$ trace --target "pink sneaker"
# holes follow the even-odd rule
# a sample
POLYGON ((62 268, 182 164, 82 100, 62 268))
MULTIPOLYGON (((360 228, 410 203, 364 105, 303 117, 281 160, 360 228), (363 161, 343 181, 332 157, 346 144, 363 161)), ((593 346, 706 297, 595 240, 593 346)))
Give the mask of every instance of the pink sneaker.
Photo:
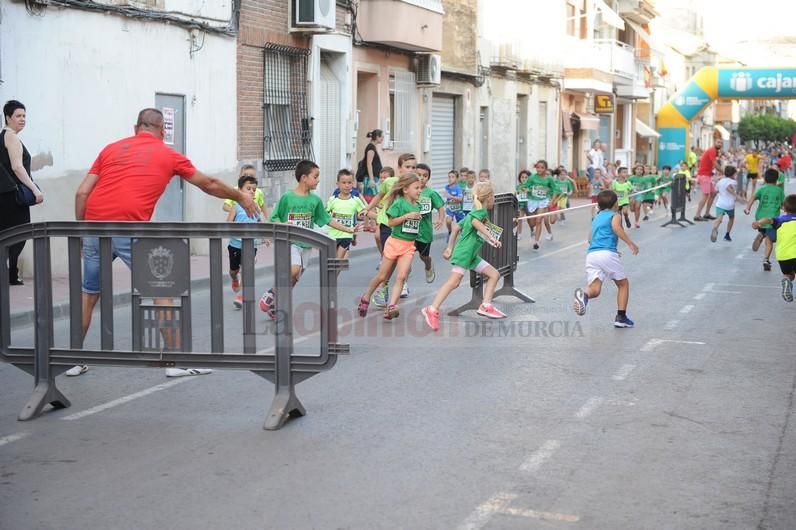
POLYGON ((477 311, 478 314, 492 319, 499 319, 506 318, 506 315, 491 304, 482 303, 477 311))
POLYGON ((236 278, 231 280, 231 285, 232 291, 237 294, 240 290, 240 283, 239 279, 236 278))
POLYGON ((270 290, 263 294, 259 302, 259 306, 261 311, 267 313, 271 311, 274 304, 274 299, 275 299, 273 291, 270 290))
POLYGON ((233 306, 237 309, 238 309, 242 308, 243 300, 243 299, 242 295, 236 295, 233 301, 233 306))
POLYGON ((421 310, 421 314, 424 316, 426 324, 433 330, 436 331, 439 329, 439 312, 435 310, 430 306, 426 306, 421 310))

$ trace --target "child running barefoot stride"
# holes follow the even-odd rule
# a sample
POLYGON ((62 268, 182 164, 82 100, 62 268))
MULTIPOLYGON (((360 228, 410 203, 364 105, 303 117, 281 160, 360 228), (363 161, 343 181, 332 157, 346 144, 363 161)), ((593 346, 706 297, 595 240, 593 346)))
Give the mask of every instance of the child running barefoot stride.
POLYGON ((483 302, 477 311, 479 315, 495 319, 505 318, 507 316, 492 305, 492 300, 500 275, 494 267, 480 257, 481 247, 484 241, 499 248, 501 244, 487 228, 486 223, 488 214, 487 209, 492 208, 495 200, 492 185, 487 182, 477 184, 474 190, 474 208, 460 224, 454 226, 453 234, 443 255, 444 259, 450 259, 453 266, 450 276, 437 293, 431 305, 421 310, 427 325, 435 331, 439 330, 439 310, 441 305, 451 293, 459 286, 464 275, 469 269, 485 275, 485 280, 483 302))
POLYGON ((626 234, 622 225, 622 218, 618 213, 617 194, 612 191, 602 191, 598 196, 599 211, 592 221, 592 226, 586 262, 587 281, 588 285, 585 289, 577 288, 574 293, 573 310, 580 316, 584 315, 590 299, 597 298, 600 294, 603 283, 607 280, 613 280, 618 288, 617 301, 618 310, 614 323, 616 328, 633 328, 634 322, 625 315, 629 298, 629 283, 617 249, 617 245, 619 238, 626 243, 634 255, 638 254, 639 248, 626 234))
POLYGON ((379 271, 369 284, 359 303, 358 310, 360 317, 366 316, 371 297, 378 287, 387 283, 397 266, 397 273, 394 287, 390 294, 389 302, 384 311, 384 319, 389 320, 399 317, 398 303, 402 287, 408 278, 415 250, 415 241, 419 232, 422 215, 419 200, 422 190, 422 185, 418 176, 414 173, 404 173, 393 186, 386 198, 385 207, 388 226, 392 229, 391 235, 385 241, 382 260, 379 271))
POLYGON ((771 224, 776 232, 777 258, 783 277, 781 281, 783 299, 787 302, 793 302, 793 283, 796 278, 796 194, 791 194, 784 199, 783 206, 784 214, 771 218, 761 218, 752 223, 753 229, 758 229, 771 224))

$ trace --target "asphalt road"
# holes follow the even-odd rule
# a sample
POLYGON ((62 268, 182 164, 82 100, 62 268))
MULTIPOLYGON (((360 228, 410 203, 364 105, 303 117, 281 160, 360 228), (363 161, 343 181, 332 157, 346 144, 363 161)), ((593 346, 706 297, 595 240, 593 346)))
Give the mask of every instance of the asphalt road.
MULTIPOLYGON (((93 368, 80 378, 58 377, 58 385, 74 406, 22 424, 15 419, 33 389, 31 377, 12 366, 0 364, 0 530, 34 529, 487 528, 796 528, 796 434, 792 415, 796 375, 793 325, 796 307, 780 299, 778 271, 765 273, 750 246, 754 233, 744 217, 736 226, 734 243, 710 243, 707 223, 684 229, 658 227, 662 219, 631 232, 642 253, 623 256, 631 281, 630 317, 636 321, 636 329, 614 330, 615 289, 609 286, 581 318, 570 310, 571 291, 582 283, 588 213, 579 212, 537 253, 522 239, 517 286, 538 301, 527 305, 506 297, 497 302, 512 318, 502 322, 485 322, 471 312, 460 318, 446 317, 437 335, 424 329, 419 311, 450 271, 440 258, 436 283, 427 285, 419 270, 411 279, 411 294, 398 321, 385 324, 376 313, 354 326, 353 303, 376 266, 376 256, 357 257, 342 278, 341 301, 352 313, 341 316, 341 342, 351 343, 352 352, 329 371, 298 385, 298 394, 309 414, 272 433, 260 429, 273 393, 271 384, 248 372, 218 371, 209 376, 167 380, 160 369, 93 368)), ((312 268, 295 296, 307 309, 299 331, 298 353, 318 352, 311 315, 317 275, 312 268)), ((207 293, 194 293, 195 345, 206 344, 207 293)), ((229 348, 234 347, 239 315, 228 306, 225 323, 229 348)), ((264 318, 258 315, 259 348, 273 341, 264 318)), ((468 300, 469 290, 462 286, 445 305, 448 310, 468 300)), ((116 320, 123 346, 130 312, 120 308, 116 320)), ((31 328, 13 332, 18 344, 30 340, 31 328)), ((66 321, 54 324, 60 343, 66 341, 66 321)), ((96 327, 87 344, 96 344, 96 327)), ((270 281, 261 277, 258 290, 270 281)), ((439 258, 441 243, 432 252, 439 258)))

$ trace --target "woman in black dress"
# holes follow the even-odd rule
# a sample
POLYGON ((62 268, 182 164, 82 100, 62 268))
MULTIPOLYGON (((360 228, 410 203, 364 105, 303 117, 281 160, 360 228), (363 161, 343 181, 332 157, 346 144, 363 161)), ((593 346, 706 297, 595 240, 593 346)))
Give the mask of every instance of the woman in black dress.
MULTIPOLYGON (((33 192, 37 204, 43 202, 43 195, 33 182, 31 176, 31 155, 17 136, 25 126, 26 112, 25 106, 18 101, 12 100, 4 104, 3 111, 5 122, 5 127, 0 134, 0 193, 0 231, 22 224, 30 222, 30 207, 17 204, 15 196, 16 187, 20 185, 26 186, 33 192)), ((10 285, 22 285, 23 281, 19 278, 18 259, 25 244, 24 241, 9 247, 8 265, 10 285)))
POLYGON ((383 142, 384 135, 382 130, 376 129, 366 134, 370 141, 366 146, 363 158, 359 165, 356 176, 357 184, 360 194, 364 193, 364 189, 369 186, 373 186, 379 177, 382 167, 380 157, 377 146, 383 142))

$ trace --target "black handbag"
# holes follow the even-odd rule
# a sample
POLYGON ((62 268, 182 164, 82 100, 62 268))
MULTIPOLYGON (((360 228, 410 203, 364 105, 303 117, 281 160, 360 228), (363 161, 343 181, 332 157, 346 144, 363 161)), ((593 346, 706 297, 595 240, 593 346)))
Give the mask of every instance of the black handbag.
MULTIPOLYGON (((26 185, 19 183, 16 190, 15 195, 16 202, 20 206, 32 206, 36 205, 36 198, 33 192, 26 185)), ((41 191, 37 184, 34 182, 37 190, 41 191)))

